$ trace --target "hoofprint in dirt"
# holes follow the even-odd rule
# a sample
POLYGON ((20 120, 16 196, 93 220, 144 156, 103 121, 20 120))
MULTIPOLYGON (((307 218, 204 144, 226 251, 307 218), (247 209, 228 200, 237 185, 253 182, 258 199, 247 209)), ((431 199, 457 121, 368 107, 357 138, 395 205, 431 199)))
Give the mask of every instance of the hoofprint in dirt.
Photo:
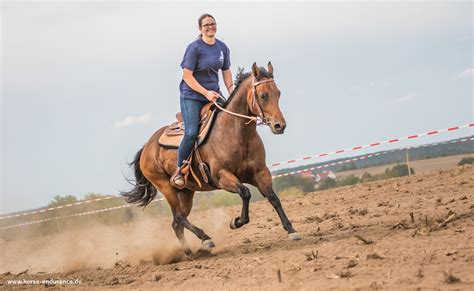
MULTIPOLYGON (((147 289, 151 288, 195 290, 250 289, 318 290, 327 289, 382 288, 386 289, 429 288, 474 290, 474 167, 469 165, 455 169, 369 183, 284 198, 282 202, 295 227, 303 236, 303 241, 290 242, 269 202, 261 201, 251 204, 251 222, 239 230, 230 230, 227 226, 230 219, 240 213, 240 206, 197 212, 191 217, 198 225, 207 226, 217 245, 211 257, 204 257, 191 261, 171 262, 180 260, 177 242, 171 232, 171 217, 145 228, 139 222, 114 231, 115 236, 110 242, 107 235, 95 236, 93 242, 99 253, 87 252, 81 257, 81 248, 77 248, 75 259, 82 258, 82 264, 67 266, 72 270, 60 272, 35 274, 15 272, 0 275, 2 287, 12 288, 6 280, 80 279, 82 283, 72 288, 105 289, 147 289), (98 260, 97 256, 112 256, 119 247, 122 253, 116 261, 98 260), (90 264, 98 261, 107 262, 113 266, 90 264), (137 235, 136 228, 141 228, 142 236, 137 235), (157 252, 153 263, 151 251, 157 252), (122 240, 120 244, 113 243, 118 239, 122 240)), ((34 250, 30 250, 28 243, 22 242, 23 255, 40 255, 44 250, 37 241, 34 250)), ((21 255, 9 241, 1 246, 2 256, 12 250, 21 255)), ((68 244, 59 236, 48 240, 50 246, 68 244)), ((19 258, 16 268, 22 265, 19 258)), ((43 253, 42 260, 49 260, 43 253)), ((194 248, 200 244, 194 240, 194 248)), ((68 260, 60 260, 63 265, 68 260)))

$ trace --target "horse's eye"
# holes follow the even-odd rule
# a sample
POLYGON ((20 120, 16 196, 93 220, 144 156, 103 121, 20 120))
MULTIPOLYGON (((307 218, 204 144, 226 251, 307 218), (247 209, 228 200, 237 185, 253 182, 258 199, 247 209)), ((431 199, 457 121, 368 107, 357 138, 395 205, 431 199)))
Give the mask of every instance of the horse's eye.
POLYGON ((267 93, 263 93, 261 94, 260 95, 260 99, 265 100, 268 98, 268 94, 267 93))

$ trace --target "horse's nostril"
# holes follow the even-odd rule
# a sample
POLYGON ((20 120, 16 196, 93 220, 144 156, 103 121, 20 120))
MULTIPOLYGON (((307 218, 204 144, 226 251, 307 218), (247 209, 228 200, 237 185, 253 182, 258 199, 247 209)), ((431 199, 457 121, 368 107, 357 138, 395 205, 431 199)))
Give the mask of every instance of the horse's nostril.
POLYGON ((280 124, 278 123, 277 122, 274 126, 275 129, 280 130, 282 128, 280 124))

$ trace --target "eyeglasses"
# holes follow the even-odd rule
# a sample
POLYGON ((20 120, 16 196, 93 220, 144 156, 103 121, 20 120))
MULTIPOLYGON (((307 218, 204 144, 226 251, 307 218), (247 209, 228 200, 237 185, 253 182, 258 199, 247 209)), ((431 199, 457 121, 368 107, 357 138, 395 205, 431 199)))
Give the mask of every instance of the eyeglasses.
POLYGON ((216 25, 216 23, 210 23, 202 25, 202 27, 207 28, 212 26, 215 27, 216 25))

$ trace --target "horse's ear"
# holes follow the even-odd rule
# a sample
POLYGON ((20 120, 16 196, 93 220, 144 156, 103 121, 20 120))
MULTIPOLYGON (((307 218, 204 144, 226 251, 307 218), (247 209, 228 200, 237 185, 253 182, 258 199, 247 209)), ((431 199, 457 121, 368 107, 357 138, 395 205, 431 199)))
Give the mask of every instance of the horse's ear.
POLYGON ((270 61, 269 60, 267 67, 267 71, 271 74, 273 74, 273 67, 270 61))
POLYGON ((259 69, 255 61, 252 66, 252 72, 253 76, 257 79, 259 78, 259 73, 260 75, 259 69))

